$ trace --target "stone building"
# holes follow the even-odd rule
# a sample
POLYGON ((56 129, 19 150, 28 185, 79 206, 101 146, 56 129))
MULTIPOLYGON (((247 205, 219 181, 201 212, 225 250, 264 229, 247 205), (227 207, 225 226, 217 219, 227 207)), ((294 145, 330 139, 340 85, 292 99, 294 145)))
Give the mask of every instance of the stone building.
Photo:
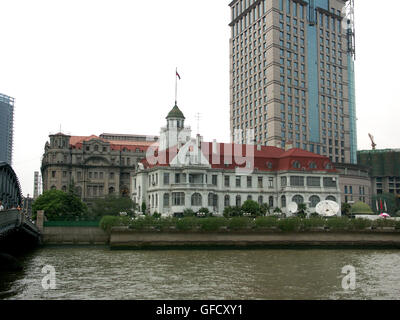
POLYGON ((288 150, 270 146, 229 144, 213 142, 203 142, 200 134, 194 139, 190 137, 190 128, 184 126, 184 116, 176 105, 167 117, 167 126, 161 129, 160 148, 154 148, 149 156, 138 163, 137 170, 132 177, 132 196, 134 201, 139 204, 145 203, 151 214, 157 212, 165 216, 181 215, 187 207, 197 212, 201 207, 207 207, 210 211, 220 215, 226 206, 241 206, 246 200, 251 199, 261 204, 266 202, 272 207, 279 207, 286 213, 289 202, 306 203, 312 212, 321 200, 331 200, 341 203, 341 195, 339 185, 339 175, 328 157, 295 148, 288 150))
POLYGON ((67 191, 70 185, 74 185, 77 193, 84 201, 88 203, 97 198, 112 194, 130 196, 131 190, 131 177, 139 160, 144 158, 148 147, 152 144, 157 143, 157 137, 150 137, 130 135, 103 134, 99 137, 94 135, 90 136, 71 136, 61 133, 49 135, 50 141, 46 143, 41 168, 43 183, 43 191, 54 189, 67 191))

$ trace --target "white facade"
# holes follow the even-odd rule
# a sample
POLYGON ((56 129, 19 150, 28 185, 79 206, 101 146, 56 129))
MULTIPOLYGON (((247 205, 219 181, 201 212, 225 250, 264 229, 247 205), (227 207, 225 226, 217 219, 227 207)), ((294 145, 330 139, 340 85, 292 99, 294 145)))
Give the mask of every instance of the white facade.
MULTIPOLYGON (((191 209, 196 212, 204 206, 216 215, 222 215, 224 208, 228 206, 241 206, 246 200, 251 199, 261 204, 268 203, 272 208, 280 207, 284 213, 289 214, 286 207, 290 202, 305 203, 311 212, 315 211, 316 204, 323 200, 332 200, 340 204, 339 174, 328 167, 317 167, 314 158, 326 164, 329 159, 309 153, 305 155, 300 153, 303 158, 298 160, 295 152, 280 158, 286 167, 279 164, 280 159, 275 159, 275 169, 268 160, 270 156, 268 147, 250 146, 263 154, 252 153, 260 165, 244 174, 231 165, 222 165, 214 159, 221 160, 218 156, 218 152, 224 152, 232 157, 232 153, 226 151, 231 145, 212 143, 210 151, 204 151, 201 137, 197 135, 196 139, 190 138, 189 131, 184 130, 183 114, 181 118, 174 118, 173 121, 180 120, 179 126, 184 133, 182 142, 170 141, 169 128, 176 131, 176 126, 172 126, 169 117, 167 128, 163 128, 161 132, 159 153, 152 154, 159 162, 147 155, 147 160, 139 164, 135 173, 132 178, 132 200, 140 206, 145 202, 149 213, 160 213, 164 216, 172 216, 182 214, 185 209, 191 209), (163 157, 162 153, 176 145, 175 151, 169 152, 168 157, 163 157), (306 169, 301 163, 314 164, 306 169), (294 169, 287 169, 288 163, 292 165, 294 169)), ((282 154, 285 150, 278 149, 282 154)))

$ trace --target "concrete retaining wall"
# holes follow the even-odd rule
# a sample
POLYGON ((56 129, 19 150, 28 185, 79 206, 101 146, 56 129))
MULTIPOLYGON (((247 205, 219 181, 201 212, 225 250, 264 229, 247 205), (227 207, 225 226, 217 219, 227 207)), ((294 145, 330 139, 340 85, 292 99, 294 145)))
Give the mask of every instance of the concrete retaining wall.
POLYGON ((42 235, 42 243, 45 244, 103 244, 101 245, 107 244, 109 240, 109 236, 101 229, 97 227, 44 227, 42 235))
POLYGON ((272 232, 264 233, 244 232, 197 233, 193 232, 182 233, 174 232, 146 232, 134 231, 122 228, 113 228, 110 237, 110 247, 113 249, 124 249, 167 248, 192 247, 219 247, 223 248, 270 247, 294 247, 298 246, 313 247, 375 247, 400 248, 400 233, 393 230, 383 230, 375 231, 334 233, 327 231, 294 233, 272 232))

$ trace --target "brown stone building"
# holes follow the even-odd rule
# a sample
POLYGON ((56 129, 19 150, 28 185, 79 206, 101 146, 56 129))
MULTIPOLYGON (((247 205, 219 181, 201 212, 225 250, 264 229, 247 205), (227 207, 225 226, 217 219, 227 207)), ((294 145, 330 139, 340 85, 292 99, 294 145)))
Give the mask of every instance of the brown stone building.
POLYGON ((50 135, 50 142, 46 142, 41 168, 43 183, 43 191, 54 189, 66 191, 70 185, 74 185, 77 193, 85 202, 89 203, 93 200, 112 194, 131 196, 131 177, 135 169, 135 165, 144 158, 148 147, 157 142, 158 137, 150 137, 134 135, 108 134, 103 134, 99 136, 71 136, 60 133, 50 135))

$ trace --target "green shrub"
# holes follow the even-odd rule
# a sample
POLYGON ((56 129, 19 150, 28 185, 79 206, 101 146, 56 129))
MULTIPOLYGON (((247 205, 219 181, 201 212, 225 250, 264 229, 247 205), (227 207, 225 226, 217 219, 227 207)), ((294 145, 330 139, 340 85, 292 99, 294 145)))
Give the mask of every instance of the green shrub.
POLYGON ((357 218, 359 219, 351 219, 350 222, 350 228, 353 230, 363 230, 368 227, 371 227, 372 223, 372 221, 371 220, 363 219, 357 218))
POLYGON ((112 227, 117 226, 120 224, 120 217, 116 216, 103 216, 99 223, 99 227, 103 230, 108 233, 110 233, 112 227))
POLYGON ((235 230, 244 229, 250 226, 250 219, 246 217, 234 217, 229 220, 228 225, 229 229, 235 230))
POLYGON ((179 230, 183 231, 195 229, 197 226, 198 219, 193 217, 186 217, 179 219, 175 220, 176 222, 176 228, 179 230))
POLYGON ((153 218, 157 219, 161 218, 161 214, 155 211, 152 216, 153 218))
POLYGON ((381 219, 377 219, 372 222, 372 226, 380 228, 381 227, 396 227, 396 225, 397 221, 393 220, 381 219))
POLYGON ((194 217, 196 215, 194 211, 191 209, 185 209, 183 212, 183 217, 194 217))
POLYGON ((278 219, 276 217, 272 217, 272 216, 270 217, 260 217, 256 218, 255 223, 256 228, 267 228, 276 227, 278 223, 278 219))
POLYGON ((328 218, 326 221, 326 226, 334 230, 346 230, 349 228, 350 224, 350 219, 346 217, 335 217, 331 218, 328 218))
POLYGON ((301 219, 296 217, 290 217, 290 218, 278 220, 278 228, 284 232, 295 231, 299 230, 299 229, 301 225, 301 219))
POLYGON ((229 206, 224 208, 223 215, 225 218, 236 217, 242 216, 243 214, 241 207, 233 206, 229 206))
POLYGON ((206 231, 216 231, 220 229, 220 227, 226 226, 227 222, 225 218, 215 217, 211 217, 207 218, 201 219, 198 221, 198 225, 199 225, 201 230, 206 231))
POLYGON ((301 224, 301 229, 306 230, 310 230, 311 228, 324 227, 326 222, 325 219, 318 217, 310 217, 312 218, 308 218, 302 219, 301 224))
POLYGON ((212 212, 210 212, 208 208, 204 207, 203 207, 199 209, 198 213, 202 214, 203 215, 205 216, 203 217, 212 217, 212 212))

